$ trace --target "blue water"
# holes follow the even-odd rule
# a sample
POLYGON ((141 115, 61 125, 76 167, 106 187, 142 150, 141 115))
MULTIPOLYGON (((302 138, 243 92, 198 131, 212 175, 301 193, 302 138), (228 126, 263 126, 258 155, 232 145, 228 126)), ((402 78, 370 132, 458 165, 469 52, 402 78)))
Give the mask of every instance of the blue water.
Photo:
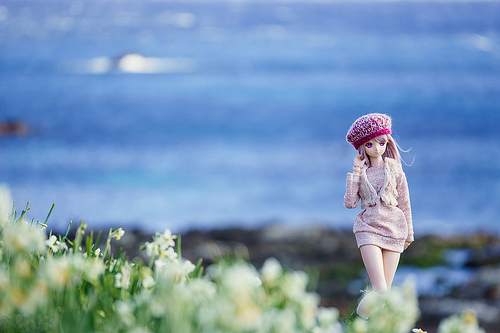
POLYGON ((355 118, 370 112, 383 112, 392 115, 395 135, 401 147, 413 149, 402 157, 412 166, 404 167, 409 182, 416 233, 461 234, 476 231, 499 233, 500 193, 500 2, 452 1, 296 1, 292 2, 270 1, 34 1, 4 0, 0 5, 0 120, 18 119, 27 123, 31 130, 29 136, 0 136, 0 181, 8 184, 19 207, 30 201, 30 216, 43 220, 53 202, 57 203, 49 224, 61 229, 70 221, 83 220, 95 228, 106 226, 138 227, 148 231, 235 226, 251 227, 277 221, 291 225, 321 224, 350 229, 358 211, 343 208, 346 172, 350 171, 356 151, 345 142, 345 133, 355 118))

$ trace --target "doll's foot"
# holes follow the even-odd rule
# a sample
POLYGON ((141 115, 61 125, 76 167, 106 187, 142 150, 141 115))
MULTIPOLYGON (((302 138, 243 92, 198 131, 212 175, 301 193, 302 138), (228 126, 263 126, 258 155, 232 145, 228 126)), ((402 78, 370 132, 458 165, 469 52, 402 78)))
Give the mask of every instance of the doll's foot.
POLYGON ((384 293, 370 291, 360 302, 357 307, 356 312, 362 319, 368 320, 371 315, 378 307, 383 306, 384 300, 384 293))
POLYGON ((371 313, 371 312, 366 303, 367 303, 367 300, 369 297, 373 292, 371 291, 367 293, 367 294, 360 302, 356 310, 357 315, 366 320, 368 319, 371 313))

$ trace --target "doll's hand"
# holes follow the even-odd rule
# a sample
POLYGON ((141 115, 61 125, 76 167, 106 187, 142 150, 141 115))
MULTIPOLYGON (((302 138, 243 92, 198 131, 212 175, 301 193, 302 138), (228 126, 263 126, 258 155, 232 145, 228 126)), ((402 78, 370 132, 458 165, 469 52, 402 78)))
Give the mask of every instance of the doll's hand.
POLYGON ((410 246, 411 242, 407 241, 406 241, 404 246, 404 250, 405 250, 410 246))
POLYGON ((359 168, 361 168, 365 165, 366 159, 365 157, 364 159, 360 156, 362 155, 357 155, 354 159, 354 167, 359 168))

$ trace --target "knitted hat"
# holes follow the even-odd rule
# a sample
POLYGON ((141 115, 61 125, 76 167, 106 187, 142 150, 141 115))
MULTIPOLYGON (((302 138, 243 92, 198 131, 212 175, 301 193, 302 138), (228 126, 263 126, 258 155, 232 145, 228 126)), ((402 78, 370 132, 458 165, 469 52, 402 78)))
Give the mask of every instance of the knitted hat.
POLYGON ((352 125, 347 133, 346 140, 353 145, 356 150, 363 144, 381 135, 391 134, 391 118, 385 114, 373 113, 372 114, 368 114, 357 119, 352 125))

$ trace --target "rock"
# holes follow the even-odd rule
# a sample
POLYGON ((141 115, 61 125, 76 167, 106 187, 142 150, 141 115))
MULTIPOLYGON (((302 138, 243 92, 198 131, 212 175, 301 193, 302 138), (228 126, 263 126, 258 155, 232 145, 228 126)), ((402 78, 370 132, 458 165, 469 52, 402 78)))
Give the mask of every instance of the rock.
POLYGON ((499 264, 500 262, 500 243, 490 245, 486 246, 471 251, 470 257, 466 264, 467 267, 482 267, 480 266, 499 264))
POLYGON ((444 299, 421 299, 419 302, 419 306, 421 310, 421 321, 436 322, 452 315, 461 313, 466 310, 473 310, 476 314, 480 324, 489 327, 500 327, 500 307, 494 303, 489 303, 479 300, 459 300, 452 298, 446 298, 444 299))
POLYGON ((263 228, 260 233, 262 237, 263 241, 277 242, 290 241, 299 241, 315 239, 320 239, 325 229, 318 226, 308 226, 307 228, 301 227, 289 227, 285 225, 281 224, 272 224, 263 228))
POLYGON ((29 133, 29 129, 28 125, 24 122, 19 120, 8 120, 6 121, 0 121, 0 136, 25 136, 29 133))
POLYGON ((470 282, 466 285, 456 289, 452 295, 457 298, 460 298, 476 300, 500 301, 500 266, 489 266, 482 268, 476 272, 470 282))

